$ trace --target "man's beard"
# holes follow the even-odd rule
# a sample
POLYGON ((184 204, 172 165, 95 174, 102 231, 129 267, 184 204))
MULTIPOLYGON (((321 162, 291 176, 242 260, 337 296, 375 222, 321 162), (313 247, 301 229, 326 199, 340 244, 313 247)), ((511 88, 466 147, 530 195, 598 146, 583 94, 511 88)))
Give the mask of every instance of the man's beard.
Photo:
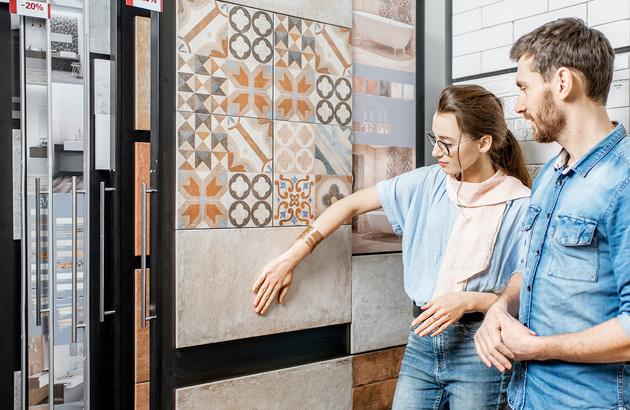
POLYGON ((536 125, 537 130, 533 134, 534 141, 541 143, 549 143, 557 141, 559 136, 566 126, 566 115, 562 112, 553 100, 552 94, 548 87, 543 91, 542 100, 538 112, 535 116, 531 116, 527 119, 533 119, 536 125))

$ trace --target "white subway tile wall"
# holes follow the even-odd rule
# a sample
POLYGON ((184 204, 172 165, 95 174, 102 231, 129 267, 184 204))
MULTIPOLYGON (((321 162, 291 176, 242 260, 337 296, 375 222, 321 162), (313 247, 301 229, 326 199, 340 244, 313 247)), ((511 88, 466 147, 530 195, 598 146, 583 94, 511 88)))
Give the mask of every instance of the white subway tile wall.
POLYGON ((509 48, 520 36, 549 21, 565 17, 575 17, 583 19, 588 24, 601 30, 609 39, 614 48, 630 47, 630 0, 517 0, 453 0, 453 37, 452 52, 453 78, 457 78, 496 71, 514 67, 508 56, 509 48), (477 58, 474 53, 481 53, 481 65, 476 64, 477 58), (505 49, 505 55, 501 54, 505 49))
MULTIPOLYGON (((565 17, 579 17, 590 26, 603 31, 615 49, 630 47, 630 0, 484 0, 453 0, 453 18, 452 75, 454 79, 494 72, 515 67, 515 63, 509 60, 509 49, 515 40, 546 22, 565 17), (481 27, 478 20, 481 15, 481 27)), ((515 72, 460 82, 456 84, 478 84, 493 92, 502 100, 507 124, 521 144, 527 162, 534 173, 546 162, 560 151, 558 144, 538 144, 533 141, 530 123, 514 111, 519 89, 515 85, 515 72)), ((630 53, 616 54, 613 80, 607 103, 607 109, 611 120, 620 122, 630 130, 630 53)))

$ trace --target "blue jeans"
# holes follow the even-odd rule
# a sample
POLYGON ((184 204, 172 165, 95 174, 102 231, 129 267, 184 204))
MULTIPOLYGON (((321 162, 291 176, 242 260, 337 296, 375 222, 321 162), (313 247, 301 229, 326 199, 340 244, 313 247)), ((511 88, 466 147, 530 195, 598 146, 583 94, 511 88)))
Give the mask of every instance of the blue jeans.
POLYGON ((463 410, 503 409, 507 408, 506 391, 510 378, 510 372, 501 373, 494 367, 488 369, 477 355, 474 345, 474 334, 483 322, 462 323, 458 321, 433 339, 428 335, 422 338, 414 334, 412 329, 403 359, 395 393, 392 409, 441 409, 463 410))

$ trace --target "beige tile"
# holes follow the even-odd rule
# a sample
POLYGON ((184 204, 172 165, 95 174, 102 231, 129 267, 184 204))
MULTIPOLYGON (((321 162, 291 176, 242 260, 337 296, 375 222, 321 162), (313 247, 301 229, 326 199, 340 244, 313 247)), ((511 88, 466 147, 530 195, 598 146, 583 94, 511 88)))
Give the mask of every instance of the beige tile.
MULTIPOLYGON (((141 202, 142 198, 141 191, 141 184, 146 182, 147 188, 150 188, 150 143, 140 143, 136 142, 134 145, 135 156, 134 173, 134 250, 136 256, 140 256, 142 250, 141 241, 142 225, 141 202)), ((147 213, 146 238, 147 236, 146 250, 147 256, 150 252, 150 244, 148 238, 150 238, 149 224, 150 208, 150 195, 147 195, 147 213)))
POLYGON ((347 27, 352 27, 352 0, 320 0, 306 1, 284 0, 235 0, 233 3, 285 14, 336 25, 347 27))
POLYGON ((150 18, 142 17, 135 17, 135 129, 140 130, 150 130, 150 110, 151 82, 150 67, 151 63, 150 48, 151 28, 150 18))
POLYGON ((216 382, 176 390, 176 409, 181 410, 204 409, 286 409, 350 409, 352 405, 352 367, 350 357, 333 360, 216 382))
POLYGON ((274 303, 264 316, 259 316, 253 311, 251 286, 264 267, 269 261, 292 245, 304 227, 269 228, 177 231, 176 236, 176 343, 177 348, 351 322, 351 226, 343 226, 323 242, 296 270, 291 288, 282 306, 274 303))
POLYGON ((351 354, 363 352, 406 344, 412 319, 412 302, 404 292, 403 279, 403 267, 401 253, 396 254, 353 256, 352 261, 352 312, 353 320, 351 326, 351 354))

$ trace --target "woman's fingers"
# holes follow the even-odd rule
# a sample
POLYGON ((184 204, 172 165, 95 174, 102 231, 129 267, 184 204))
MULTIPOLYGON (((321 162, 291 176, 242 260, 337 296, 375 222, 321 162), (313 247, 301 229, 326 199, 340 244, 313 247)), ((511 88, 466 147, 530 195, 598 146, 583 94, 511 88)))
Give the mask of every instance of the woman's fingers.
POLYGON ((440 326, 448 321, 448 319, 444 317, 440 318, 436 318, 435 315, 426 321, 430 322, 428 327, 427 327, 422 331, 419 333, 415 333, 418 334, 421 338, 425 336, 436 329, 440 326))
POLYGON ((263 284, 259 286, 256 296, 253 303, 255 307, 262 303, 264 304, 264 302, 262 302, 262 299, 269 286, 269 282, 268 280, 263 283, 263 284))
POLYGON ((284 298, 288 291, 289 287, 289 285, 286 285, 286 286, 282 288, 279 294, 278 301, 280 304, 283 303, 284 298))
POLYGON ((275 298, 276 295, 278 291, 278 287, 276 284, 275 286, 271 286, 268 290, 265 295, 266 299, 266 301, 263 307, 259 312, 261 315, 264 314, 275 298))
MULTIPOLYGON (((435 313, 435 308, 428 308, 428 309, 421 313, 412 323, 412 327, 417 325, 422 322, 423 322, 430 317, 435 313)), ((423 306, 421 309, 425 308, 423 306)))
POLYGON ((445 330, 455 322, 452 321, 447 321, 447 322, 443 324, 435 331, 431 334, 431 337, 434 337, 438 335, 445 330))
POLYGON ((263 283, 265 280, 267 276, 267 273, 263 271, 264 272, 260 274, 252 287, 252 292, 257 292, 259 288, 263 283))

